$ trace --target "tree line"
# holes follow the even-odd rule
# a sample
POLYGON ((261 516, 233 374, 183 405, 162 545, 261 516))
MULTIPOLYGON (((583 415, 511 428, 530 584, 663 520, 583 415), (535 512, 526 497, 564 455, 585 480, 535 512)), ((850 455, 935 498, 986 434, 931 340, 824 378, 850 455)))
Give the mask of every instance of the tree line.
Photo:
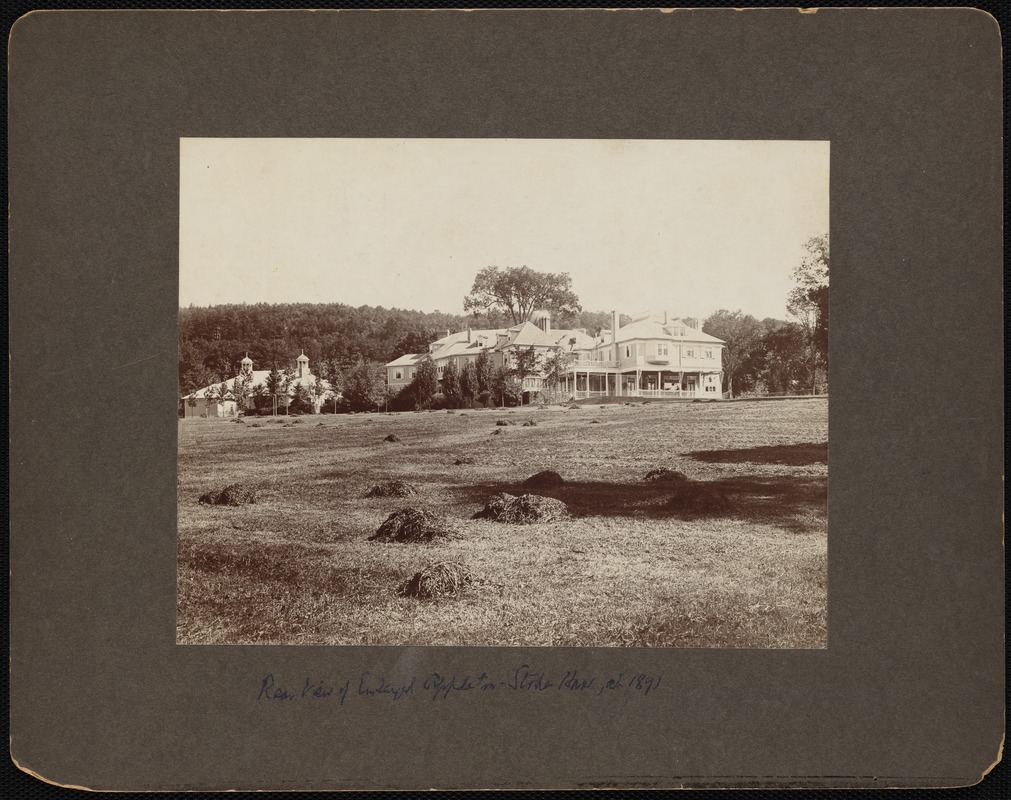
MULTIPOLYGON (((328 381, 343 397, 344 408, 358 410, 386 406, 423 407, 433 404, 515 403, 525 376, 541 375, 550 394, 568 369, 571 356, 558 349, 543 358, 533 348, 520 352, 510 368, 493 369, 486 355, 461 369, 451 364, 444 369, 441 393, 434 363, 423 359, 413 382, 395 398, 388 394, 384 364, 407 353, 426 353, 429 343, 454 330, 508 327, 524 320, 535 309, 549 310, 554 328, 584 328, 592 337, 611 324, 609 313, 582 310, 567 273, 543 273, 524 267, 491 267, 480 270, 463 304, 466 315, 338 304, 234 304, 180 309, 179 385, 184 395, 210 385, 224 397, 228 382, 240 374, 240 361, 247 352, 257 369, 271 370, 266 385, 248 387, 258 411, 288 395, 295 354, 304 351, 317 378, 328 381)), ((786 301, 790 320, 758 319, 744 312, 721 309, 705 320, 702 330, 727 342, 723 354, 724 390, 734 395, 756 391, 774 394, 820 392, 827 388, 829 238, 827 234, 808 240, 803 260, 793 270, 795 286, 786 301)), ((296 387, 296 406, 309 405, 323 393, 319 379, 313 387, 296 387)))
POLYGON ((722 358, 724 376, 723 389, 733 396, 755 392, 771 394, 814 394, 827 392, 828 347, 828 325, 829 235, 810 238, 805 244, 805 256, 793 271, 794 286, 787 299, 788 321, 769 318, 760 320, 741 311, 719 310, 704 321, 703 331, 727 342, 722 358))

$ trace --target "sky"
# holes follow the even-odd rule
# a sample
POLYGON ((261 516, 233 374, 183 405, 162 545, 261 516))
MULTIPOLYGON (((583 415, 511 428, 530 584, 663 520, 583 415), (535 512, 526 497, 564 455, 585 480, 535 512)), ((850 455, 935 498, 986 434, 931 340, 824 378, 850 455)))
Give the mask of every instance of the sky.
POLYGON ((332 302, 458 313, 478 271, 487 266, 529 268, 550 273, 568 272, 584 310, 630 313, 666 309, 678 315, 704 317, 721 308, 783 319, 793 268, 802 260, 807 239, 829 232, 829 142, 816 141, 437 139, 275 139, 183 138, 180 145, 180 306, 243 303, 332 302))

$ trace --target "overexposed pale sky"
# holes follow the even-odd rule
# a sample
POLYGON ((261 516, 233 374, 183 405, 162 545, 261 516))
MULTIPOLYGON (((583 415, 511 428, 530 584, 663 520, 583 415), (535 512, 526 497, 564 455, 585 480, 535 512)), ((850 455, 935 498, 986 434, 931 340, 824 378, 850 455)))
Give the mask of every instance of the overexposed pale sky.
POLYGON ((591 311, 667 309, 679 315, 704 317, 718 308, 741 309, 758 317, 783 317, 793 267, 802 259, 804 241, 829 231, 829 142, 817 141, 434 139, 267 139, 187 138, 181 140, 180 227, 180 306, 267 302, 330 302, 458 313, 478 271, 487 266, 525 266, 545 272, 568 272, 583 308, 591 311))

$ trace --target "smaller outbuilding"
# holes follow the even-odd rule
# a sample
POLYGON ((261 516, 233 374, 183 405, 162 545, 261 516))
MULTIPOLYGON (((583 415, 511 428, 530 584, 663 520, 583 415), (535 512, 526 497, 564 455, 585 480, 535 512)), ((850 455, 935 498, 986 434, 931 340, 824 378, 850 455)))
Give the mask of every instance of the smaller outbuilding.
MULTIPOLYGON (((204 387, 182 397, 180 417, 236 417, 245 411, 255 407, 254 396, 258 392, 267 393, 271 370, 254 370, 254 363, 247 354, 242 360, 239 374, 234 378, 204 387)), ((310 371, 308 358, 303 351, 296 360, 297 368, 285 374, 285 391, 278 396, 278 413, 285 413, 301 386, 314 412, 318 413, 325 403, 340 397, 328 381, 318 378, 310 371)))

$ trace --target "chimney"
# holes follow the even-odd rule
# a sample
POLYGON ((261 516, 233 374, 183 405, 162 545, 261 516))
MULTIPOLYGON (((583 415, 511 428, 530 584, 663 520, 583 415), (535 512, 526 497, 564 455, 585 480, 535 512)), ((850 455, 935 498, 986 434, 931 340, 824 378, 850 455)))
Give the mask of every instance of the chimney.
POLYGON ((470 327, 468 325, 467 330, 467 342, 470 343, 472 342, 472 332, 470 327))
POLYGON ((619 320, 618 313, 615 309, 612 313, 612 321, 611 334, 612 344, 617 344, 617 336, 618 326, 619 320))
POLYGON ((663 325, 665 325, 669 324, 669 312, 666 310, 664 310, 663 315, 663 325))

